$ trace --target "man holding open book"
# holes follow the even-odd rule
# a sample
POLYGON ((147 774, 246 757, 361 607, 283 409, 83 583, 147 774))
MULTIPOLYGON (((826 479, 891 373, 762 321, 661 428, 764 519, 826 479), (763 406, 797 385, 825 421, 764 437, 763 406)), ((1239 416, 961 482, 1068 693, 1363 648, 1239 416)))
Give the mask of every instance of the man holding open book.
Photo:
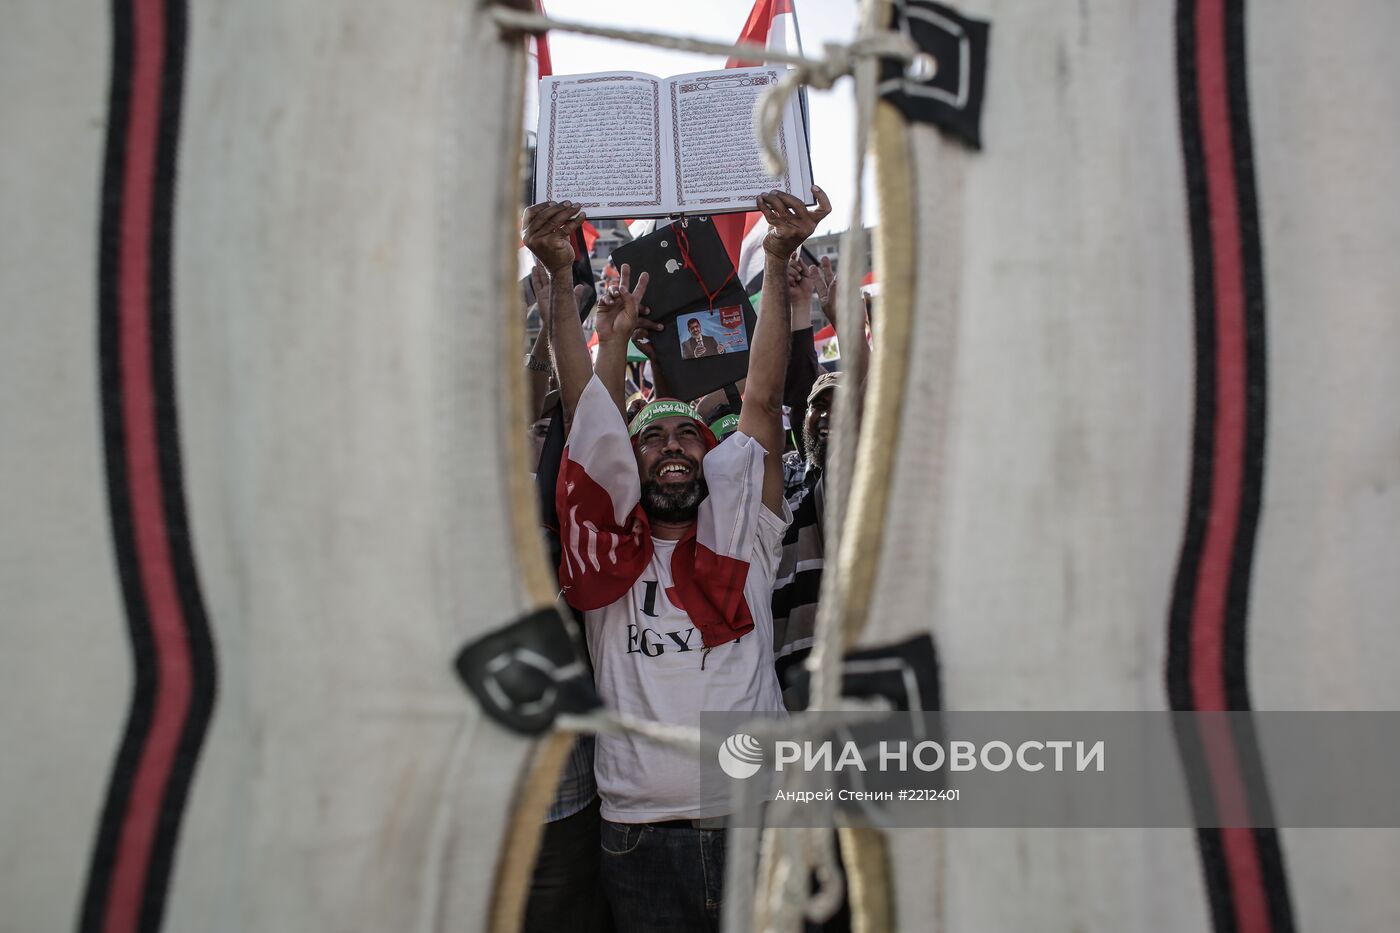
MULTIPOLYGON (((666 723, 698 727, 701 711, 781 712, 784 708, 774 668, 771 593, 788 512, 783 496, 782 400, 789 342, 786 261, 831 210, 825 194, 813 188, 818 207, 809 210, 798 197, 774 191, 756 199, 769 224, 763 305, 750 350, 746 395, 737 430, 720 443, 685 403, 674 400, 653 400, 628 424, 622 419, 627 340, 636 324, 649 277, 644 273, 631 291, 630 270, 600 296, 595 322, 600 347, 592 364, 568 280, 573 255, 568 236, 583 222, 582 210, 573 202, 536 204, 525 212, 523 240, 556 281, 551 346, 564 404, 572 420, 556 494, 564 551, 558 572, 565 599, 583 612, 597 689, 606 703, 628 714, 666 723)), ((702 798, 699 763, 679 752, 630 734, 598 736, 595 767, 602 812, 602 883, 619 930, 718 930, 724 870, 726 798, 702 798)))

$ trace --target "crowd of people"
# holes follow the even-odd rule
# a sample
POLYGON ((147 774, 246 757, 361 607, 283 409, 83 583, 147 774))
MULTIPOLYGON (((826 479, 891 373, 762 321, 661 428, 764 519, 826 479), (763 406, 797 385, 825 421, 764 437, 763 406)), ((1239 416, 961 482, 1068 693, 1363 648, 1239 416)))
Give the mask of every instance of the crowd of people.
MULTIPOLYGON (((814 187, 815 208, 776 190, 756 199, 767 225, 761 301, 744 380, 695 399, 673 398, 653 365, 650 386, 628 393, 628 341, 654 359, 652 340, 678 321, 652 320, 645 301, 650 274, 624 266, 598 287, 593 317, 597 357, 591 355, 578 309, 589 288, 575 283, 574 233, 586 217, 573 202, 536 204, 524 211, 522 239, 535 258, 534 285, 542 328, 525 362, 535 395, 530 432, 562 597, 576 617, 599 697, 612 709, 654 721, 698 727, 702 711, 782 712, 786 677, 811 650, 822 569, 825 459, 835 391, 859 391, 864 373, 821 371, 809 311, 815 295, 829 321, 865 339, 866 309, 836 308, 836 274, 829 261, 805 263, 800 248, 831 209, 825 193, 814 187)), ((631 734, 578 738, 567 760, 543 833, 527 910, 527 931, 718 930, 724 879, 727 800, 702 793, 699 764, 682 753, 631 734)), ((701 355, 704 335, 685 334, 701 355)))

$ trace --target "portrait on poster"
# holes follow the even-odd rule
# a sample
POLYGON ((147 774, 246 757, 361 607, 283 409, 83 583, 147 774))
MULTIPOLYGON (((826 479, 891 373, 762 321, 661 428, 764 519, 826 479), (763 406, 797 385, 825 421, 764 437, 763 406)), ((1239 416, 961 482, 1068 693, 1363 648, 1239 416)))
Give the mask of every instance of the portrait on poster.
POLYGON ((728 308, 710 308, 677 316, 677 332, 680 343, 680 355, 682 359, 699 359, 729 353, 746 351, 749 347, 741 307, 736 306, 728 308))

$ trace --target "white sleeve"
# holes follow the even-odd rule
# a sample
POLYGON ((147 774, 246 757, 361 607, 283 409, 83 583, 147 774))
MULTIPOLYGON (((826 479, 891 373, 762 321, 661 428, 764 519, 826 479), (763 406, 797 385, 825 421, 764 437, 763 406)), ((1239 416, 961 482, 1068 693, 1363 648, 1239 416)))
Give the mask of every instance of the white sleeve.
POLYGON ((590 379, 580 397, 566 442, 567 459, 579 465, 610 496, 615 524, 624 525, 640 498, 640 485, 635 456, 625 423, 613 399, 595 374, 590 379))
POLYGON ((770 575, 776 565, 766 566, 778 553, 784 532, 792 515, 784 503, 782 516, 773 514, 762 503, 764 467, 767 450, 755 439, 736 431, 705 456, 702 469, 709 493, 698 514, 697 541, 722 556, 738 558, 752 564, 757 559, 762 559, 770 575))

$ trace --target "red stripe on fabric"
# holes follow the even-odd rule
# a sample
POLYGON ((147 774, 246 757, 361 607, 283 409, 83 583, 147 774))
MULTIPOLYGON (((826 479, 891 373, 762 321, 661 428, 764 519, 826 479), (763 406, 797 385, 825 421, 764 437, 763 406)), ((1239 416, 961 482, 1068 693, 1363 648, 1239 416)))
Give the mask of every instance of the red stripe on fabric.
POLYGON ((676 546, 671 565, 673 581, 692 623, 700 632, 704 646, 710 648, 727 643, 754 630, 754 623, 744 593, 749 565, 744 560, 720 555, 697 541, 693 527, 676 546))
MULTIPOLYGON (((736 41, 742 43, 765 44, 769 35, 774 15, 774 0, 756 0, 741 33, 736 41)), ((760 61, 745 60, 732 56, 726 62, 725 68, 752 67, 764 64, 760 61)))
POLYGON ((134 69, 122 199, 119 315, 123 434, 137 560, 156 656, 157 683, 150 727, 141 750, 121 828, 103 928, 108 933, 126 933, 137 929, 156 831, 180 736, 192 702, 192 662, 184 616, 174 577, 160 477, 152 364, 151 295, 151 238, 156 156, 164 61, 166 12, 163 0, 137 0, 133 5, 134 35, 134 69))
MULTIPOLYGON (((542 78, 552 76, 552 61, 547 32, 535 37, 538 69, 538 77, 542 78)), ((535 0, 536 9, 542 15, 547 15, 542 0, 535 0)))
MULTIPOLYGON (((1247 375, 1243 259, 1227 81, 1224 0, 1199 0, 1196 15, 1197 76, 1213 267, 1217 383, 1210 512, 1206 526, 1192 618, 1191 679, 1195 708, 1201 712, 1227 709, 1224 656, 1228 588, 1238 525, 1244 467, 1247 375)), ((1238 930, 1247 933, 1271 929, 1259 858, 1253 835, 1248 829, 1223 829, 1221 833, 1238 930)), ((1235 750, 1232 744, 1209 757, 1214 785, 1224 811, 1242 791, 1235 750)))
MULTIPOLYGON (((766 45, 771 31, 773 18, 778 14, 794 14, 791 0, 755 0, 754 5, 737 41, 766 45)), ((734 267, 738 269, 744 238, 762 216, 758 211, 742 214, 719 215, 712 219, 734 267)), ((764 62, 745 60, 730 56, 726 63, 725 68, 756 67, 764 62)))
POLYGON ((714 227, 720 238, 735 270, 738 269, 744 235, 748 227, 746 223, 747 214, 735 213, 713 216, 712 220, 714 227))
POLYGON ((567 446, 563 454, 556 490, 556 509, 560 522, 560 533, 564 554, 559 570, 560 585, 567 603, 580 610, 602 609, 624 596, 640 576, 652 557, 651 536, 647 533, 639 504, 629 516, 629 528, 618 528, 614 516, 614 503, 606 488, 591 476, 583 466, 570 458, 567 446), (616 561, 607 563, 600 572, 591 570, 583 554, 570 555, 571 548, 587 549, 584 532, 589 523, 603 539, 603 552, 616 553, 616 561), (573 542, 576 533, 579 537, 578 545, 573 542))

